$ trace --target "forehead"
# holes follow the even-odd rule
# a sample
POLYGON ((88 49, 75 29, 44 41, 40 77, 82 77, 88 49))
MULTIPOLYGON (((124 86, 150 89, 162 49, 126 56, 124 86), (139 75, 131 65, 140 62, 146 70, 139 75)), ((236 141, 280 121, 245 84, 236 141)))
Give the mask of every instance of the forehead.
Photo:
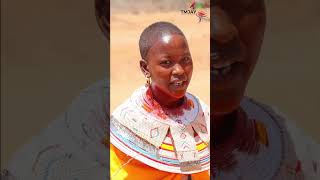
POLYGON ((184 36, 177 34, 165 34, 163 35, 162 35, 158 38, 155 41, 151 47, 150 50, 152 49, 159 50, 165 50, 173 48, 188 48, 188 45, 186 40, 184 36))
POLYGON ((177 34, 165 34, 157 38, 157 39, 150 48, 148 55, 154 55, 164 53, 168 54, 171 53, 184 53, 189 52, 189 50, 187 42, 184 36, 177 34))

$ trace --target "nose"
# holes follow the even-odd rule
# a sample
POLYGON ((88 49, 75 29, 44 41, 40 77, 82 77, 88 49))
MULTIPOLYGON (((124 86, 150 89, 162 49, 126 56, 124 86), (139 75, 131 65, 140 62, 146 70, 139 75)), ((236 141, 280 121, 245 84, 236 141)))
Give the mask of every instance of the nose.
POLYGON ((238 30, 237 29, 233 23, 232 20, 225 10, 224 10, 218 6, 213 6, 212 14, 213 20, 211 24, 211 30, 212 28, 211 35, 211 40, 215 41, 220 44, 225 44, 231 41, 236 38, 237 38, 238 34, 238 30))
POLYGON ((183 75, 184 73, 185 72, 183 67, 178 63, 176 63, 173 68, 172 74, 175 75, 180 76, 178 75, 183 75))

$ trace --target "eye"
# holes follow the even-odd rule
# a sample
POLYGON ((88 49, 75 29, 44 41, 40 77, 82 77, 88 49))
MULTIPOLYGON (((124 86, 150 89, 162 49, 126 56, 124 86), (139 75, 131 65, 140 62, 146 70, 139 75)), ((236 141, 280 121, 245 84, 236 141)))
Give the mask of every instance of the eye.
POLYGON ((163 60, 159 63, 162 65, 165 66, 169 66, 173 63, 169 60, 163 60))
POLYGON ((191 57, 187 56, 188 57, 184 57, 182 60, 182 63, 186 64, 190 62, 191 62, 191 57))

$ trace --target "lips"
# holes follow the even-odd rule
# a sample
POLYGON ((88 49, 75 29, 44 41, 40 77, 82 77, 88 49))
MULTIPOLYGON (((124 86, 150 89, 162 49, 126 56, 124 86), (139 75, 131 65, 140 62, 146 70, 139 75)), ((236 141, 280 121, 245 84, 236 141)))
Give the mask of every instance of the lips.
POLYGON ((226 75, 231 72, 232 66, 235 62, 227 61, 225 62, 217 63, 213 63, 211 66, 211 73, 212 71, 213 75, 218 76, 222 76, 226 75))
POLYGON ((177 80, 179 81, 174 81, 170 83, 173 84, 177 86, 180 86, 184 84, 185 82, 186 84, 186 80, 177 80))
POLYGON ((177 86, 181 86, 184 82, 185 81, 180 81, 172 83, 177 86))
POLYGON ((187 80, 175 80, 177 81, 173 81, 170 83, 174 89, 179 90, 183 90, 187 88, 187 83, 188 85, 187 80))
POLYGON ((235 68, 239 67, 234 65, 236 65, 244 63, 245 57, 245 52, 244 47, 240 44, 242 43, 233 43, 237 45, 238 46, 232 45, 235 47, 225 48, 225 49, 219 46, 215 46, 216 50, 215 50, 210 54, 211 66, 210 70, 212 75, 219 78, 226 76, 231 73, 234 69, 235 68))
POLYGON ((225 58, 221 58, 221 56, 219 53, 215 52, 213 53, 212 53, 210 57, 211 61, 211 68, 210 68, 212 75, 217 76, 225 76, 229 74, 232 70, 233 67, 234 69, 234 64, 239 63, 241 63, 243 59, 241 55, 239 53, 238 55, 240 56, 234 56, 226 58, 226 56, 223 57, 225 58))
POLYGON ((230 54, 221 54, 221 52, 218 52, 212 53, 210 57, 211 61, 210 71, 211 77, 212 86, 213 90, 225 91, 227 89, 234 88, 240 85, 238 84, 243 82, 243 76, 246 70, 246 66, 245 63, 246 59, 245 52, 243 51, 238 51, 238 53, 230 54))

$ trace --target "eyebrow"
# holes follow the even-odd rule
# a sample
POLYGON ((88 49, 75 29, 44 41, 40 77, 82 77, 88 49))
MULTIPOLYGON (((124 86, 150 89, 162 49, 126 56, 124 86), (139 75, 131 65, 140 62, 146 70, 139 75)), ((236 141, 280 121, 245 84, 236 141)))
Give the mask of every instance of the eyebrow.
MULTIPOLYGON (((162 57, 160 58, 168 58, 169 57, 170 59, 171 56, 167 54, 169 53, 164 52, 162 53, 157 54, 162 57)), ((191 58, 191 53, 189 50, 188 52, 184 52, 181 56, 190 56, 191 58)))
MULTIPOLYGON (((157 53, 160 55, 166 57, 170 57, 170 54, 169 56, 167 52, 162 52, 164 53, 157 53)), ((188 52, 184 52, 181 56, 187 56, 185 55, 191 56, 191 54, 189 50, 188 52)))
POLYGON ((186 55, 191 56, 191 52, 189 51, 187 52, 186 52, 182 55, 186 55))

